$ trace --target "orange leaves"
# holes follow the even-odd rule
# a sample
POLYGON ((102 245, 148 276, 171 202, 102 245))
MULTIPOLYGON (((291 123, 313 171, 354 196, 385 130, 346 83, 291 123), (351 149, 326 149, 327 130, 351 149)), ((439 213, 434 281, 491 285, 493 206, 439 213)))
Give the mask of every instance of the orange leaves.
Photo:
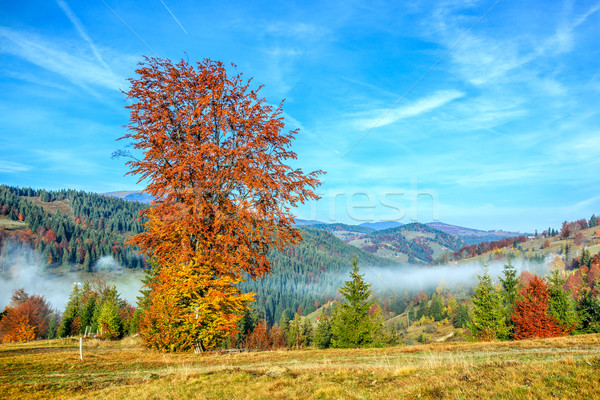
MULTIPOLYGON (((148 316, 146 336, 149 344, 153 345, 150 333, 164 328, 170 337, 181 337, 179 348, 189 348, 194 339, 211 348, 230 333, 254 295, 240 293, 235 285, 247 275, 254 279, 264 277, 271 269, 266 256, 271 247, 282 248, 301 240, 301 236, 292 226, 294 219, 288 210, 299 203, 318 198, 314 193, 321 171, 305 174, 301 170, 292 168, 285 162, 297 156, 288 149, 298 131, 281 132, 284 127, 281 105, 275 108, 266 103, 241 75, 230 76, 222 63, 206 59, 194 66, 182 60, 178 63, 156 58, 146 58, 136 72, 127 95, 131 99, 129 131, 122 139, 131 140, 134 148, 144 153, 142 158, 128 161, 132 173, 147 182, 146 192, 155 199, 152 207, 144 211, 147 231, 132 238, 129 243, 138 246, 161 270, 151 287, 151 304, 148 316), (171 321, 167 328, 164 321, 171 321)), ((156 347, 167 349, 174 345, 162 343, 156 347)))
POLYGON ((523 297, 515 302, 514 312, 511 318, 514 326, 514 339, 538 338, 562 336, 568 333, 561 327, 553 317, 548 314, 549 302, 549 297, 548 288, 545 282, 535 274, 533 276, 519 294, 523 297))
POLYGON ((22 289, 18 289, 13 293, 10 305, 5 309, 6 314, 0 321, 0 342, 16 342, 29 340, 44 337, 48 330, 48 321, 51 311, 47 303, 43 297, 37 296, 30 296, 22 289))

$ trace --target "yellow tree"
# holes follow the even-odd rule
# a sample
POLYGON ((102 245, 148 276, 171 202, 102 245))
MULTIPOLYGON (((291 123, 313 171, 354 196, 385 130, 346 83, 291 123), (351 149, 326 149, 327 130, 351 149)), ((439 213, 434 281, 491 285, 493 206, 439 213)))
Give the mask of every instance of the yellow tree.
POLYGON ((128 139, 144 156, 127 161, 131 172, 147 183, 146 191, 155 200, 144 213, 146 231, 130 239, 129 243, 138 246, 155 266, 155 273, 148 285, 148 297, 141 333, 148 345, 165 350, 183 350, 198 346, 202 348, 214 347, 232 332, 254 294, 241 294, 236 285, 247 276, 253 279, 262 278, 271 271, 267 256, 269 250, 295 244, 302 237, 293 226, 292 207, 318 197, 314 193, 321 170, 308 174, 288 166, 287 161, 297 157, 289 148, 298 130, 283 133, 282 104, 275 108, 257 95, 260 87, 254 90, 240 73, 230 77, 222 63, 206 59, 194 66, 183 60, 176 64, 168 60, 147 57, 136 71, 138 77, 130 79, 131 87, 126 93, 131 100, 129 130, 121 139, 128 139))

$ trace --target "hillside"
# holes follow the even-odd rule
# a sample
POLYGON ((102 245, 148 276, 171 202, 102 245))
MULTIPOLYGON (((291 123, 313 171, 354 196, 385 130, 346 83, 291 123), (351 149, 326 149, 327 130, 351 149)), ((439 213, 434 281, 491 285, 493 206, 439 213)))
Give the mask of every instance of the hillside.
POLYGON ((122 199, 129 201, 133 201, 148 204, 152 202, 152 197, 147 194, 140 191, 118 191, 116 192, 110 192, 100 194, 106 196, 122 199))
MULTIPOLYGON (((110 256, 126 268, 139 268, 144 266, 143 260, 137 255, 135 250, 124 245, 125 238, 142 231, 142 224, 138 219, 139 211, 145 207, 141 204, 74 190, 51 191, 15 188, 0 185, 0 256, 6 242, 10 241, 19 246, 37 251, 44 265, 52 269, 57 268, 93 271, 95 263, 103 257, 110 256)), ((4 265, 11 260, 1 256, 2 270, 8 270, 11 265, 4 265)))
MULTIPOLYGON (((107 196, 70 190, 56 191, 35 190, 0 186, 0 271, 9 271, 14 267, 15 253, 30 254, 29 249, 33 249, 36 255, 31 261, 39 260, 46 269, 56 275, 71 271, 86 271, 93 274, 101 257, 110 256, 125 268, 147 268, 145 260, 137 254, 136 250, 124 244, 126 238, 136 233, 141 232, 143 228, 137 216, 146 205, 107 196), (14 245, 4 246, 9 241, 14 245)), ((241 283, 242 290, 257 292, 257 308, 271 321, 276 320, 285 308, 293 314, 301 306, 307 313, 336 295, 337 288, 342 282, 355 254, 362 265, 396 266, 395 260, 383 259, 352 246, 337 238, 331 233, 318 228, 302 227, 304 241, 282 253, 273 250, 269 255, 273 272, 263 281, 241 283)), ((345 227, 334 225, 331 230, 338 233, 345 227)), ((369 228, 357 227, 358 232, 369 232, 369 228)))
POLYGON ((430 263, 446 254, 452 253, 465 244, 455 236, 443 232, 420 223, 412 223, 398 227, 372 232, 359 239, 348 242, 355 246, 378 256, 395 259, 402 262, 415 263, 430 263))
POLYGON ((466 243, 469 244, 477 244, 483 242, 488 242, 510 237, 516 237, 522 235, 521 233, 498 230, 490 230, 486 231, 469 228, 437 222, 431 222, 426 224, 426 225, 449 234, 456 236, 466 243))
POLYGON ((299 244, 282 253, 276 252, 270 253, 269 258, 272 265, 272 273, 262 281, 249 281, 239 284, 243 291, 252 291, 257 293, 257 300, 256 309, 265 315, 269 321, 274 322, 278 320, 283 310, 287 309, 291 316, 301 308, 303 314, 311 313, 321 305, 336 297, 338 288, 347 278, 347 272, 351 264, 352 257, 356 256, 361 267, 378 266, 400 267, 395 260, 382 258, 352 246, 337 238, 332 234, 322 230, 306 227, 302 228, 304 240, 299 244))
POLYGON ((553 235, 548 234, 547 231, 540 235, 527 237, 521 236, 514 238, 508 238, 492 242, 469 245, 460 249, 453 255, 456 259, 466 263, 471 262, 488 262, 493 259, 508 257, 524 258, 530 260, 544 261, 554 256, 559 256, 569 268, 577 268, 576 263, 584 249, 589 252, 591 256, 600 253, 600 229, 597 224, 593 226, 581 229, 581 227, 567 235, 561 235, 557 232, 553 235))

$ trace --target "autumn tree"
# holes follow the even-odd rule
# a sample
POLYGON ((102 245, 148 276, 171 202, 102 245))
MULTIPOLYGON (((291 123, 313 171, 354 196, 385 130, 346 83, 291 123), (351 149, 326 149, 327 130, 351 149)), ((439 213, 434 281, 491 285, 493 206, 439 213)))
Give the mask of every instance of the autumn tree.
POLYGON ((253 293, 241 293, 236 285, 248 276, 252 279, 261 278, 271 271, 266 252, 273 248, 282 249, 301 240, 301 234, 293 227, 294 219, 290 208, 316 198, 314 190, 319 184, 319 171, 307 174, 286 164, 297 156, 289 148, 298 131, 283 132, 282 104, 275 108, 267 103, 241 74, 230 75, 222 63, 206 59, 194 66, 183 60, 178 63, 156 58, 146 58, 136 71, 137 77, 129 80, 131 85, 126 93, 131 101, 129 131, 120 139, 128 139, 142 156, 128 161, 131 172, 147 184, 145 191, 154 199, 152 206, 142 212, 146 231, 129 239, 129 244, 138 246, 157 268, 149 284, 149 301, 139 330, 147 345, 165 350, 186 350, 193 347, 212 348, 228 337, 254 297, 253 293))
POLYGON ((514 312, 512 316, 513 325, 514 325, 513 335, 515 339, 539 338, 561 336, 569 332, 563 328, 549 312, 549 296, 547 284, 538 276, 534 275, 530 282, 522 288, 519 294, 521 298, 516 301, 514 307, 514 312))
POLYGON ((50 318, 52 311, 44 297, 35 295, 31 296, 26 293, 23 289, 18 289, 13 292, 10 303, 4 311, 5 314, 0 321, 0 342, 17 342, 47 337, 50 318))

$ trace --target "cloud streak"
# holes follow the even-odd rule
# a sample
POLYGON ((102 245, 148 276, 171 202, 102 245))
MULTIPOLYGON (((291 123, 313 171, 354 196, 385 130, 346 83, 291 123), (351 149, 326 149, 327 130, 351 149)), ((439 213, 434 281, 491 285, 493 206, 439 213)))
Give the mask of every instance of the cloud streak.
POLYGON ((83 25, 79 19, 72 11, 64 0, 57 0, 57 3, 74 26, 81 38, 87 42, 91 49, 94 55, 100 64, 108 71, 112 74, 112 72, 109 67, 105 62, 99 52, 94 43, 87 33, 83 25))
POLYGON ((96 87, 113 90, 118 90, 126 84, 125 80, 117 78, 108 70, 89 59, 81 55, 57 46, 54 42, 29 33, 16 31, 5 27, 0 27, 0 52, 18 57, 45 70, 55 73, 72 83, 90 92, 95 93, 92 87, 96 87))
POLYGON ((381 127, 392 124, 400 120, 421 115, 432 111, 464 96, 463 92, 455 90, 446 90, 442 91, 438 91, 429 96, 420 99, 411 104, 395 109, 391 111, 382 109, 370 110, 362 113, 354 120, 354 124, 357 129, 364 130, 371 129, 377 127, 381 127))
POLYGON ((0 172, 5 173, 15 173, 27 171, 31 169, 31 166, 19 163, 2 160, 0 160, 0 172))

